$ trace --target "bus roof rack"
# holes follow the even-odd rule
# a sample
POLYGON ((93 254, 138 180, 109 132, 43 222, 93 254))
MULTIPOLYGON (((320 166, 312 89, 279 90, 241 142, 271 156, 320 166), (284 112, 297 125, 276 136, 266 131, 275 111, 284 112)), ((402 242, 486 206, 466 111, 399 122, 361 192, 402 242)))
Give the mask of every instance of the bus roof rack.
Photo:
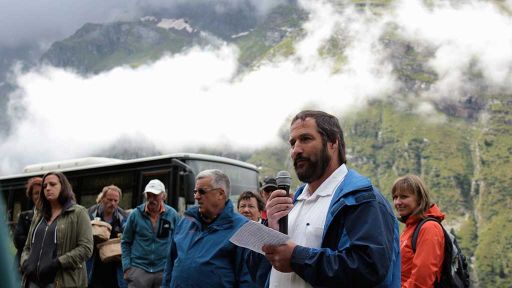
POLYGON ((112 163, 118 163, 125 162, 125 160, 115 159, 116 158, 94 157, 87 157, 85 158, 81 158, 59 161, 43 163, 33 164, 26 166, 23 170, 24 173, 29 173, 50 171, 64 169, 68 168, 83 167, 100 164, 112 163))

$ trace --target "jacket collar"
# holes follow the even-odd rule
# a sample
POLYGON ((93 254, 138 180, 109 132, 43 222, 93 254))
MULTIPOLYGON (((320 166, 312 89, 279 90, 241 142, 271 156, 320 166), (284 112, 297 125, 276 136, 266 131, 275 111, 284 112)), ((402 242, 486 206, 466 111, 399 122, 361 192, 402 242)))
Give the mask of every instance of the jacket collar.
POLYGON ((339 201, 343 197, 355 191, 368 188, 372 186, 371 182, 368 178, 361 175, 354 170, 349 169, 349 170, 344 180, 338 188, 335 193, 331 202, 331 206, 339 201))
POLYGON ((342 164, 322 182, 312 194, 310 193, 309 188, 310 188, 309 184, 305 185, 300 195, 295 199, 300 200, 310 199, 314 201, 320 197, 325 197, 323 196, 331 197, 346 175, 348 171, 346 165, 342 164))
MULTIPOLYGON (((208 225, 209 227, 220 230, 228 228, 233 225, 234 210, 232 202, 228 199, 223 210, 213 222, 208 225)), ((184 215, 191 217, 196 221, 200 223, 205 222, 201 218, 199 211, 199 206, 194 206, 186 211, 184 215)))
MULTIPOLYGON (((77 208, 74 201, 70 200, 63 205, 61 212, 61 215, 65 213, 67 213, 76 210, 77 208)), ((34 214, 37 218, 36 217, 37 223, 42 218, 44 217, 44 213, 40 210, 37 211, 39 212, 34 214)))
POLYGON ((423 219, 429 217, 438 219, 439 221, 443 221, 445 217, 444 213, 442 213, 438 206, 436 204, 432 204, 432 206, 424 213, 424 217, 421 216, 416 214, 414 215, 409 215, 402 217, 397 218, 401 221, 401 222, 406 224, 407 225, 415 225, 423 219))
MULTIPOLYGON (((336 189, 335 193, 331 202, 331 207, 335 203, 339 202, 340 199, 347 194, 360 189, 370 187, 371 183, 369 179, 361 175, 354 170, 349 169, 345 177, 340 186, 336 189)), ((298 188, 294 195, 294 203, 296 202, 298 197, 302 194, 306 185, 304 184, 298 188)))
MULTIPOLYGON (((324 227, 324 236, 328 228, 336 213, 342 205, 346 203, 341 199, 346 195, 358 190, 370 188, 372 186, 371 182, 368 178, 361 175, 354 170, 349 169, 344 179, 335 191, 328 210, 324 227)), ((298 188, 294 195, 294 205, 297 199, 303 191, 306 185, 302 185, 302 186, 298 188)))
POLYGON ((72 200, 68 201, 63 205, 62 210, 63 212, 72 211, 76 209, 75 205, 73 204, 75 204, 72 200))
MULTIPOLYGON (((95 206, 93 206, 91 210, 92 210, 91 214, 93 218, 98 217, 99 217, 103 218, 103 214, 104 210, 103 205, 99 204, 95 204, 95 206)), ((122 212, 124 211, 119 207, 117 207, 113 214, 113 217, 121 221, 122 220, 125 218, 122 212)))

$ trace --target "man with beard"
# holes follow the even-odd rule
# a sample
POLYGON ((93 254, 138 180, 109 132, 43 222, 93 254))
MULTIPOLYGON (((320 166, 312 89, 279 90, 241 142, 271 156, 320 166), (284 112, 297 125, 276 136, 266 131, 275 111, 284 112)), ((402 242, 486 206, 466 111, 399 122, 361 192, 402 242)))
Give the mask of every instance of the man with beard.
MULTIPOLYGON (((112 227, 109 239, 118 238, 118 235, 123 232, 123 226, 128 215, 123 209, 119 207, 119 203, 122 197, 122 192, 120 188, 114 185, 104 186, 97 199, 98 203, 92 206, 88 209, 88 213, 91 220, 97 219, 109 223, 112 227)), ((89 288, 110 287, 124 287, 126 286, 122 277, 121 263, 118 261, 113 261, 105 263, 100 259, 98 250, 96 247, 93 252, 93 256, 88 260, 87 264, 89 288)))
POLYGON ((171 207, 164 203, 166 196, 165 187, 163 183, 156 179, 152 179, 146 186, 144 192, 146 203, 140 205, 133 210, 128 218, 121 242, 122 254, 122 265, 124 273, 124 278, 128 284, 128 287, 160 287, 167 256, 165 252, 168 251, 170 246, 169 237, 173 232, 179 217, 176 211, 171 207))
POLYGON ((172 238, 172 245, 169 251, 162 287, 257 287, 252 281, 244 261, 248 250, 237 246, 229 241, 230 237, 244 224, 249 220, 234 211, 233 203, 229 200, 230 188, 230 181, 227 175, 221 171, 216 169, 201 171, 196 177, 194 197, 198 205, 191 208, 186 211, 183 218, 179 223, 172 238))
POLYGON ((345 144, 342 130, 336 117, 321 111, 307 111, 299 112, 292 120, 290 130, 290 153, 297 176, 304 184, 296 192, 293 200, 287 197, 285 190, 277 190, 272 193, 267 203, 268 227, 279 230, 278 220, 287 214, 290 240, 286 244, 277 246, 264 245, 265 258, 251 252, 247 260, 254 278, 261 284, 265 283, 271 287, 308 287, 312 286, 333 287, 400 287, 400 265, 398 224, 390 204, 369 180, 346 166, 345 144), (270 277, 266 277, 270 268, 271 263, 270 277))

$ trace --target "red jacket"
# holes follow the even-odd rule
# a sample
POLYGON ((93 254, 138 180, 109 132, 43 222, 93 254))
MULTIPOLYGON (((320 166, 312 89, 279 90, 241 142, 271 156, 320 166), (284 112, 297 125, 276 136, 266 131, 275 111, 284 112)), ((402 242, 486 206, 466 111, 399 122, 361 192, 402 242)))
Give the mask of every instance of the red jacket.
MULTIPOLYGON (((426 287, 434 287, 435 280, 439 279, 442 266, 442 262, 444 257, 444 234, 440 225, 432 220, 424 223, 418 235, 416 246, 416 254, 412 250, 412 236, 415 229, 420 220, 419 216, 415 215, 410 217, 405 221, 406 226, 400 237, 401 267, 401 288, 426 287)), ((442 221, 445 215, 441 211, 435 204, 425 212, 425 216, 437 218, 442 221)))

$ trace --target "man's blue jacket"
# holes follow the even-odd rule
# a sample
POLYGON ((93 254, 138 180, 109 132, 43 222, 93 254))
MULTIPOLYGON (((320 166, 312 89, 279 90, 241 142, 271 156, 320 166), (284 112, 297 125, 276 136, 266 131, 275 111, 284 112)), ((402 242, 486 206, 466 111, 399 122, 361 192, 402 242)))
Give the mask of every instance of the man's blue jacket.
MULTIPOLYGON (((379 191, 373 187, 369 179, 362 176, 353 170, 349 170, 342 183, 334 193, 326 218, 321 248, 310 248, 297 245, 292 254, 291 264, 292 270, 312 286, 321 287, 400 287, 400 256, 398 223, 389 203, 379 191)), ((261 285, 268 284, 271 266, 265 257, 252 251, 246 260, 253 277, 261 285)), ((294 202, 303 191, 305 186, 301 186, 295 193, 294 202)))
POLYGON ((133 265, 148 272, 163 272, 166 261, 166 252, 170 248, 169 236, 175 228, 176 224, 179 220, 179 216, 173 208, 164 204, 165 210, 160 216, 157 225, 156 232, 153 228, 150 217, 144 213, 145 204, 141 204, 132 211, 128 217, 121 241, 122 255, 122 266, 124 271, 133 265))
POLYGON ((239 247, 230 242, 230 238, 248 219, 234 211, 232 202, 228 200, 223 211, 208 227, 201 219, 198 206, 193 207, 186 211, 183 218, 178 224, 172 239, 172 243, 163 278, 162 287, 258 287, 252 280, 245 263, 246 255, 249 251, 244 248, 239 247))

